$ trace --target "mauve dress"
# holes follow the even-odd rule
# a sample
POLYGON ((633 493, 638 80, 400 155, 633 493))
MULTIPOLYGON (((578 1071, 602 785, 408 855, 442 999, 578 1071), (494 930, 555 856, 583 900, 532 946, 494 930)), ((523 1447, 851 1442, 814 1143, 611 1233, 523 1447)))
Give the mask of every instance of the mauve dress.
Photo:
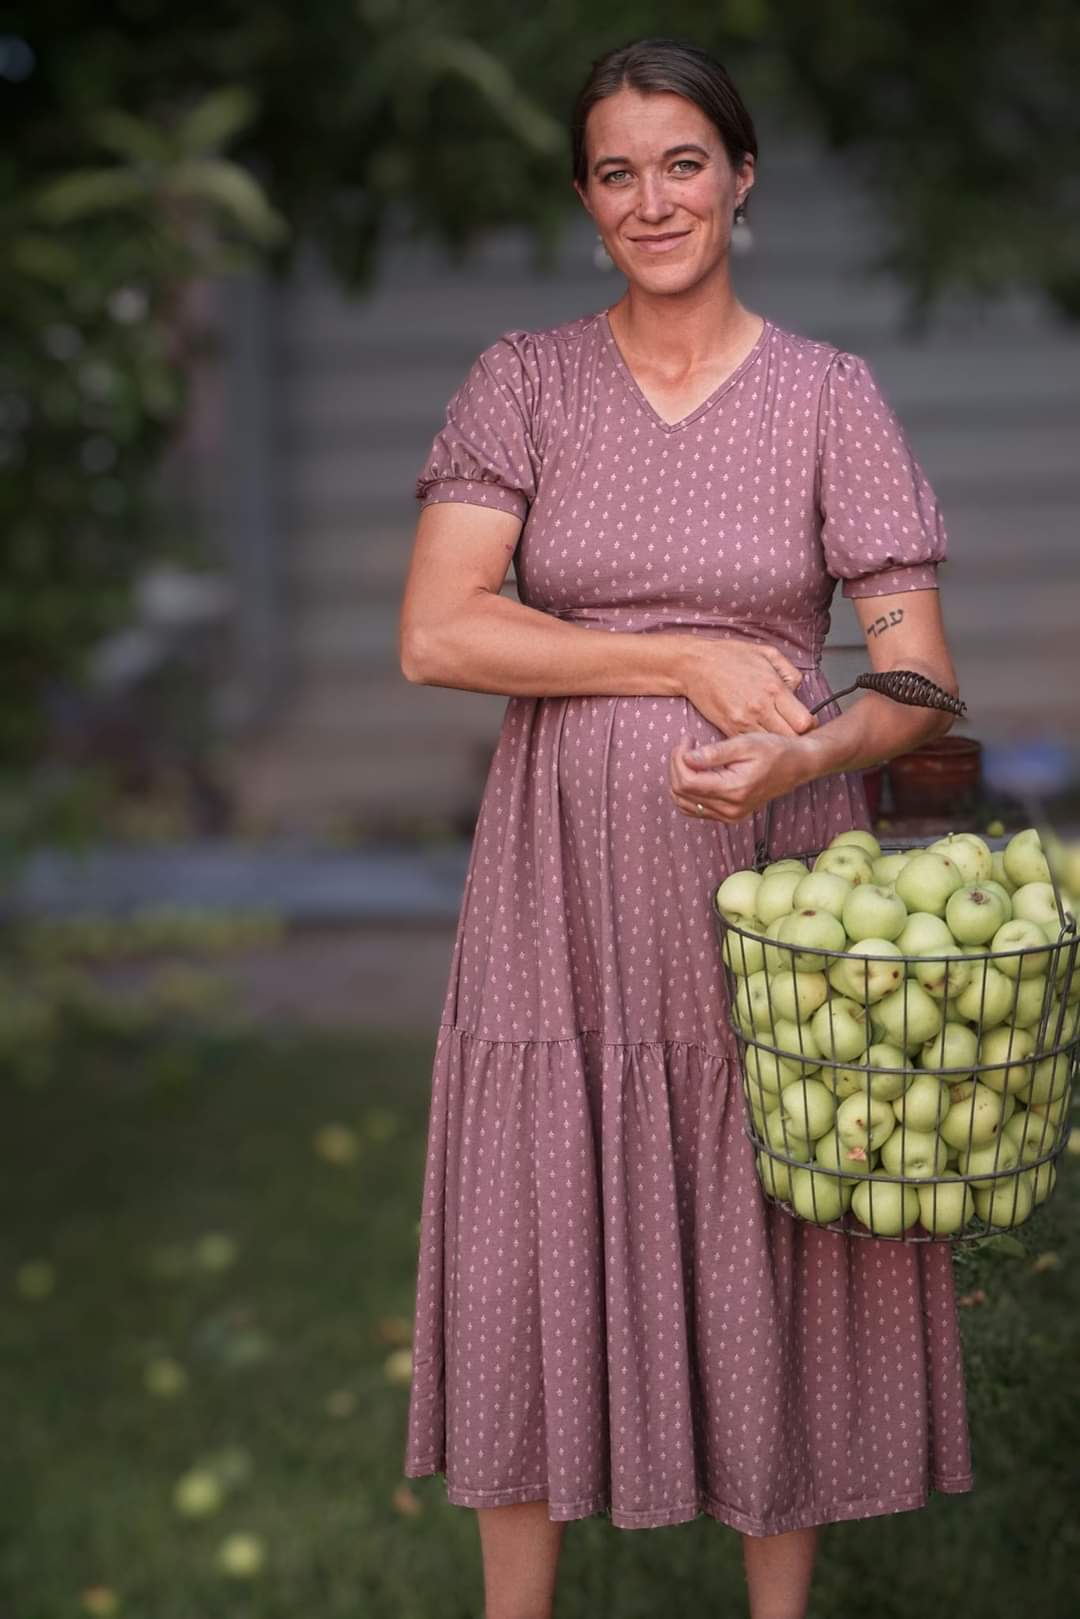
MULTIPOLYGON (((669 794, 669 754, 683 730, 702 741, 722 735, 685 698, 654 696, 509 697, 478 816, 434 1060, 422 1200, 405 1476, 444 1473, 448 1502, 473 1508, 546 1500, 552 1521, 606 1514, 617 1528, 652 1528, 708 1515, 753 1536, 922 1507, 931 1492, 972 1488, 964 1375, 949 1244, 901 1244, 822 1231, 764 1200, 755 1172, 710 900, 719 880, 751 863, 763 816, 734 825, 683 817, 669 794)), ((524 520, 514 559, 521 600, 593 630, 739 636, 776 645, 805 673, 798 695, 809 705, 830 692, 819 665, 836 579, 849 596, 934 588, 947 537, 933 492, 865 360, 767 322, 750 354, 705 401, 675 425, 662 420, 633 380, 602 311, 542 331, 509 330, 480 354, 452 399, 417 483, 417 498, 496 508, 524 520)), ((870 819, 859 777, 835 773, 774 801, 772 850, 806 850, 870 819)))

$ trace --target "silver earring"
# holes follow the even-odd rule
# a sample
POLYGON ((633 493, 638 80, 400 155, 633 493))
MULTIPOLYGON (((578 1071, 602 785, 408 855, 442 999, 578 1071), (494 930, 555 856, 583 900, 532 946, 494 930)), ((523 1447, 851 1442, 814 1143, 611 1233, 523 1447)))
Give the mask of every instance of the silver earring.
POLYGON ((614 268, 614 262, 608 253, 604 245, 602 236, 597 232, 596 243, 593 250, 593 264, 596 269, 602 271, 609 271, 614 268))
POLYGON ((733 252, 744 254, 753 247, 753 236, 745 214, 745 202, 740 202, 734 212, 731 246, 733 252))

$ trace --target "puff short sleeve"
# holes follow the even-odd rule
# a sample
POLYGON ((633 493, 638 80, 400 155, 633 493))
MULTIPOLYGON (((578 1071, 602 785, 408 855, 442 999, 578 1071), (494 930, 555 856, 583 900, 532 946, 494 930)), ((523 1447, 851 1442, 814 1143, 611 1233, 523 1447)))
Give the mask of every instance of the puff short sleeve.
POLYGON ((480 354, 447 405, 445 423, 436 435, 416 483, 415 494, 422 505, 451 501, 508 511, 524 521, 537 489, 539 462, 531 426, 538 390, 538 373, 530 361, 526 333, 512 332, 504 334, 480 354))
POLYGON ((843 581, 843 594, 850 598, 937 587, 937 565, 946 558, 948 535, 933 491, 908 442, 902 426, 886 400, 866 360, 839 350, 831 361, 823 383, 818 433, 819 507, 822 520, 821 537, 828 573, 843 581))

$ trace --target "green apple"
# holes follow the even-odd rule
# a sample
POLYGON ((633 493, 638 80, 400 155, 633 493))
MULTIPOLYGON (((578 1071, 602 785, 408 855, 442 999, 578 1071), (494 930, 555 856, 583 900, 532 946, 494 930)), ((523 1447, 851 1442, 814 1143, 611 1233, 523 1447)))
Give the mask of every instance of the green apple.
POLYGON ((1005 908, 998 896, 985 887, 971 884, 959 889, 949 896, 945 910, 945 920, 954 937, 960 944, 969 945, 986 944, 1009 919, 1005 908))
POLYGON ((872 881, 872 864, 869 855, 855 846, 847 845, 834 848, 828 848, 818 855, 813 864, 814 871, 824 871, 844 877, 855 886, 872 881))
POLYGON ((784 1201, 791 1202, 791 1189, 790 1180, 791 1166, 781 1160, 772 1157, 764 1151, 758 1151, 756 1160, 759 1179, 767 1192, 784 1201))
POLYGON ((841 919, 845 932, 853 942, 869 938, 895 940, 906 924, 909 915, 902 899, 885 887, 870 882, 854 887, 843 905, 841 919))
POLYGON ((889 886, 895 883, 895 877, 912 856, 910 852, 899 852, 881 856, 872 862, 872 881, 882 886, 889 886))
MULTIPOLYGON (((771 977, 790 974, 792 970, 792 951, 778 946, 773 942, 764 944, 765 969, 771 977)), ((791 912, 787 912, 769 922, 765 927, 765 936, 768 941, 775 941, 781 924, 791 912)))
POLYGON ((766 1117, 768 1113, 775 1110, 779 1103, 779 1093, 762 1090, 744 1079, 743 1090, 758 1139, 763 1137, 766 1117))
POLYGON ((1015 1093, 1030 1106, 1044 1106, 1065 1095, 1068 1088, 1073 1059, 1069 1052, 1063 1051, 1037 1062, 1032 1071, 1030 1082, 1015 1093))
POLYGON ((940 1133, 946 1144, 960 1150, 992 1140, 1001 1130, 1006 1119, 1005 1096, 976 1081, 970 1080, 949 1086, 950 1105, 940 1125, 940 1133))
MULTIPOLYGON (((1033 882, 1017 888, 1012 898, 1012 918, 1036 922, 1044 928, 1053 928, 1055 939, 1061 931, 1061 920, 1053 887, 1050 883, 1033 882)), ((1062 895, 1062 906, 1067 917, 1075 917, 1075 911, 1066 897, 1062 895)))
POLYGON ((895 883, 895 892, 903 901, 910 913, 927 913, 943 918, 949 897, 963 885, 963 878, 955 863, 947 856, 926 851, 913 857, 898 874, 895 883))
POLYGON ((816 1072, 820 1066, 822 1056, 809 1023, 802 1023, 792 1020, 780 1019, 775 1023, 773 1039, 769 1042, 781 1052, 784 1060, 797 1066, 800 1076, 805 1076, 816 1072))
POLYGON ((935 1075, 925 1074, 914 1078, 903 1093, 891 1103, 898 1122, 909 1128, 922 1131, 937 1130, 953 1103, 949 1087, 935 1075))
POLYGON ((864 1226, 876 1235, 888 1237, 898 1236, 915 1224, 920 1218, 920 1203, 914 1186, 900 1182, 888 1182, 869 1177, 855 1186, 852 1196, 852 1210, 864 1226))
POLYGON ((851 999, 841 997, 828 1000, 813 1015, 810 1026, 817 1044, 823 1056, 848 1064, 868 1046, 871 1033, 866 1009, 851 999))
POLYGON ((864 1176, 872 1172, 878 1156, 860 1145, 848 1146, 841 1141, 834 1127, 815 1143, 815 1162, 826 1168, 840 1170, 847 1176, 854 1178, 864 1176))
POLYGON ((1043 1103, 1036 1103, 1030 1102, 1026 1104, 1029 1112, 1036 1113, 1043 1117, 1056 1129, 1060 1129, 1062 1125, 1070 1115, 1071 1109, 1071 1095, 1067 1092, 1049 1102, 1043 1103))
POLYGON ((904 977, 904 962, 898 947, 888 939, 870 937, 857 941, 829 970, 829 981, 841 996, 864 1003, 873 1004, 899 987, 904 977))
POLYGON ((756 915, 766 925, 793 911, 793 894, 805 875, 805 871, 788 869, 764 874, 756 895, 756 915))
POLYGON ((723 959, 734 974, 744 977, 761 971, 765 963, 764 947, 758 939, 748 937, 742 929, 744 922, 755 920, 732 915, 725 918, 732 925, 725 929, 722 950, 723 959))
POLYGON ((794 1132, 782 1109, 779 1107, 766 1115, 764 1125, 763 1138, 774 1151, 805 1162, 812 1158, 812 1146, 809 1138, 794 1132))
POLYGON ((832 838, 828 847, 834 848, 852 845, 864 851, 873 860, 881 857, 881 845, 873 833, 864 829, 846 829, 832 838))
POLYGON ((1010 879, 1004 865, 1003 851, 994 851, 992 855, 992 879, 1005 888, 1006 892, 1011 895, 1017 885, 1010 879))
POLYGON ((942 1010, 939 1005, 916 980, 908 979, 899 988, 876 1003, 871 1010, 875 1030, 880 1029, 889 1043, 911 1050, 923 1045, 939 1031, 943 1022, 942 1010))
POLYGON ((954 833, 928 844, 928 851, 942 854, 953 860, 960 871, 965 884, 979 884, 992 876, 992 853, 983 840, 973 833, 954 833))
POLYGON ((1049 867, 1044 854, 1038 829, 1028 828, 1012 837, 1003 852, 1003 864, 1005 872, 1016 888, 1031 882, 1048 882, 1050 877, 1049 867))
POLYGON ((1041 975, 1021 979, 1015 982, 1014 1002, 1010 1021, 1018 1027, 1029 1028, 1039 1023, 1047 1002, 1047 978, 1041 975))
POLYGON ((776 975, 771 980, 772 1011, 780 1018, 805 1023, 828 997, 828 981, 823 973, 790 972, 776 975))
POLYGON ((733 913, 748 919, 757 916, 756 905, 756 895, 763 879, 761 874, 753 870, 745 869, 731 873, 718 887, 715 896, 715 904, 718 911, 727 914, 733 913))
POLYGON ((979 1039, 978 1055, 980 1076, 983 1083, 995 1091, 1018 1094, 1033 1082, 1034 1066, 1030 1061, 1025 1061, 1036 1049, 1035 1037, 1027 1030, 1005 1023, 985 1033, 979 1039))
POLYGON ((839 920, 846 900, 854 890, 853 886, 846 878, 824 871, 816 871, 807 875, 798 885, 793 896, 793 909, 810 908, 827 911, 839 920))
POLYGON ((734 1019, 740 1031, 746 1034, 752 1034, 754 1030, 767 1030, 772 1027, 771 990, 768 975, 763 971, 758 971, 738 980, 734 1004, 734 1019))
POLYGON ((794 857, 787 857, 771 863, 764 868, 762 875, 766 877, 776 873, 789 872, 797 872, 800 876, 806 874, 809 869, 804 862, 794 857))
POLYGON ((840 1141, 847 1147, 859 1146, 868 1151, 879 1150, 898 1125, 891 1104, 878 1098, 855 1094, 842 1100, 836 1110, 836 1128, 840 1141))
POLYGON ((949 1021, 920 1049, 918 1060, 921 1067, 950 1083, 955 1083, 970 1077, 978 1058, 979 1044, 977 1036, 967 1024, 949 1021))
POLYGON ((850 1203, 853 1188, 847 1181, 822 1169, 797 1168, 792 1171, 791 1178, 792 1204, 797 1214, 804 1219, 824 1224, 837 1220, 850 1203))
POLYGON ((998 881, 992 878, 982 879, 980 886, 995 895, 1001 900, 1004 912, 1004 920, 1013 920, 1013 913, 1011 891, 998 881))
POLYGON ((881 1150, 881 1166, 891 1175, 922 1179, 941 1174, 945 1170, 947 1153, 945 1145, 935 1132, 917 1132, 900 1126, 887 1138, 881 1150))
POLYGON ((828 911, 803 908, 783 918, 777 931, 777 941, 795 948, 792 964, 796 971, 819 972, 828 967, 828 958, 817 952, 825 951, 835 953, 844 950, 846 937, 842 923, 828 911))
MULTIPOLYGON (((910 1084, 912 1077, 904 1052, 898 1047, 885 1043, 876 1043, 865 1054, 865 1065, 839 1068, 833 1071, 832 1085, 837 1095, 842 1097, 861 1093, 889 1101, 901 1096, 910 1084)), ((823 1070, 823 1078, 828 1078, 827 1070, 823 1070)))
POLYGON ((780 1109, 792 1134, 804 1139, 814 1141, 833 1128, 837 1104, 835 1096, 824 1084, 814 1079, 800 1079, 784 1087, 780 1094, 780 1109))
POLYGON ((1032 1167, 1027 1173, 1030 1178, 1029 1183, 1033 1192, 1033 1202, 1036 1207, 1046 1200, 1055 1187, 1057 1178, 1057 1166, 1052 1160, 1032 1167))
POLYGON ((975 1212, 973 1195, 969 1186, 951 1171, 945 1171, 947 1179, 917 1187, 921 1223, 932 1236, 959 1233, 970 1221, 975 1212))
POLYGON ((944 920, 927 912, 912 912, 896 942, 904 956, 909 957, 931 953, 944 954, 956 949, 956 942, 944 920))
POLYGON ((786 1084, 794 1082, 799 1076, 798 1067, 794 1064, 754 1045, 748 1045, 745 1050, 744 1065, 748 1078, 756 1093, 761 1089, 778 1093, 786 1084))
POLYGON ((1020 1224, 1030 1216, 1034 1203, 1033 1186, 1022 1174, 1014 1174, 1004 1178, 990 1189, 982 1191, 976 1190, 973 1195, 977 1215, 990 1226, 1009 1228, 1020 1224))
POLYGON ((916 957, 911 958, 913 975, 923 988, 936 1000, 953 1001, 971 980, 972 967, 960 949, 954 946, 951 954, 941 950, 917 953, 916 957))
POLYGON ((953 1003, 953 1013, 984 1031, 1005 1021, 1013 1010, 1015 984, 986 960, 972 957, 972 977, 953 1003))
POLYGON ((1058 1129, 1046 1116, 1031 1109, 1021 1108, 1004 1125, 1003 1132, 1012 1141, 1018 1152, 1020 1162, 1028 1164, 1050 1152, 1056 1144, 1058 1129))
POLYGON ((1036 948, 1046 945, 1046 934, 1038 924, 1022 920, 1014 920, 1003 924, 993 936, 990 947, 995 967, 1011 979, 1046 973, 1051 964, 1050 950, 1036 948))
POLYGON ((967 1178, 973 1191, 992 1190, 996 1177, 1004 1175, 1017 1167, 1020 1162, 1020 1153, 1015 1141, 1004 1130, 992 1141, 959 1153, 958 1167, 960 1174, 967 1178))

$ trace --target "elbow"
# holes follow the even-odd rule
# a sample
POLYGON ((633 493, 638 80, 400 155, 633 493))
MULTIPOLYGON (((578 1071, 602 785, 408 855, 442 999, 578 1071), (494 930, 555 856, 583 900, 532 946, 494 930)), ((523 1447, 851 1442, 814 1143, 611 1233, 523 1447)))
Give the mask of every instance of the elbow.
POLYGON ((426 633, 415 626, 403 626, 399 635, 399 662, 403 676, 410 684, 425 685, 438 683, 437 673, 435 669, 430 638, 426 633))

